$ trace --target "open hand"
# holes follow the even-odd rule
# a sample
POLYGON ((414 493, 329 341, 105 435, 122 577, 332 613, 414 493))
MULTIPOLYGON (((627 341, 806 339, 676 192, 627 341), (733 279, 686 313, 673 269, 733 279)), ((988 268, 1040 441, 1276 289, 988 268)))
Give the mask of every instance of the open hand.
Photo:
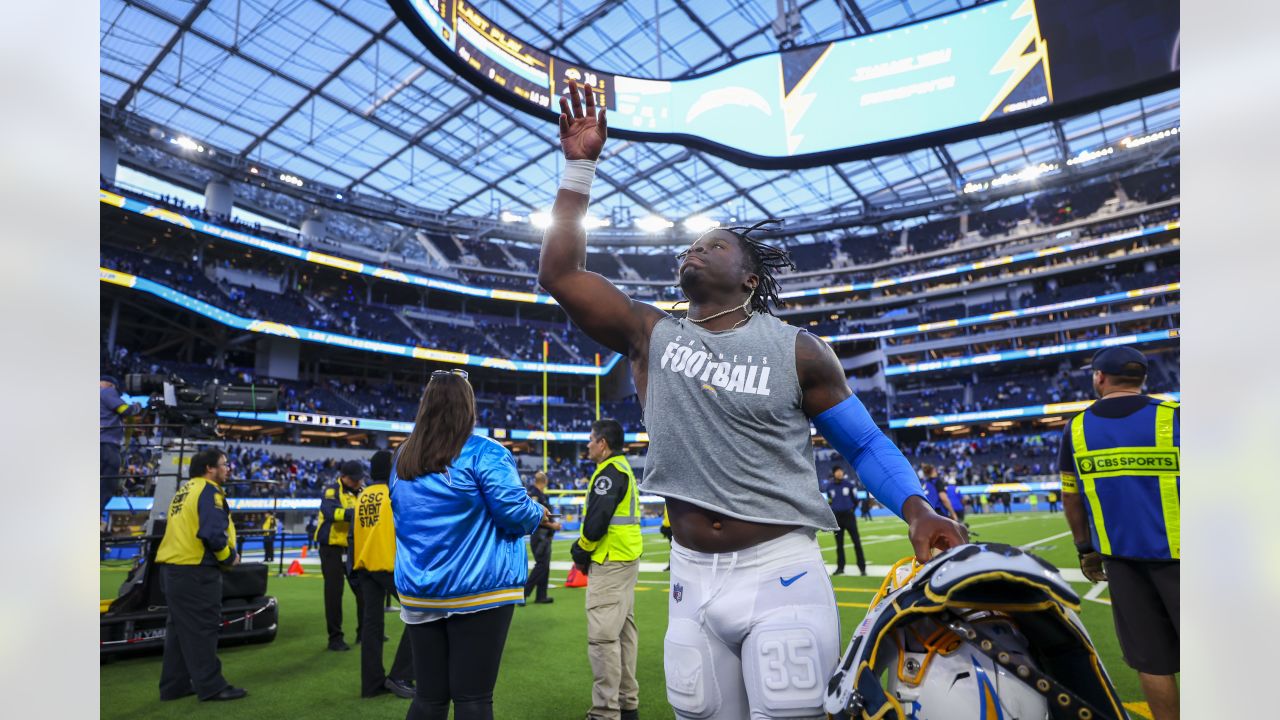
POLYGON ((607 134, 606 108, 600 106, 598 114, 593 91, 589 89, 580 89, 575 81, 569 79, 569 96, 560 98, 559 136, 566 160, 596 160, 601 153, 607 134))

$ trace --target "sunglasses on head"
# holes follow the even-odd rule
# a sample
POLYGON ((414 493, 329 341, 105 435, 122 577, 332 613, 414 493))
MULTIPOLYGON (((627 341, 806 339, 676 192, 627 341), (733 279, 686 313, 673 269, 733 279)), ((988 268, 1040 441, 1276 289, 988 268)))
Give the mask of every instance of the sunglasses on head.
POLYGON ((431 373, 431 378, 442 377, 450 375, 455 375, 467 380, 469 374, 465 370, 454 368, 455 369, 443 370, 436 370, 431 373))

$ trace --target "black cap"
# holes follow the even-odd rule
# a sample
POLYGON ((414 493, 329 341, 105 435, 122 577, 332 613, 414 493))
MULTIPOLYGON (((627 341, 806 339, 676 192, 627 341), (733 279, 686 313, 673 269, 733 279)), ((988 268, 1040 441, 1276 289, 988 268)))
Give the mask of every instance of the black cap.
POLYGON ((380 482, 388 481, 391 474, 393 454, 390 450, 380 450, 373 455, 370 461, 370 476, 372 480, 380 482))
POLYGON ((1145 375, 1148 367, 1148 362, 1144 354, 1134 348, 1126 346, 1116 346, 1101 350, 1094 355, 1088 368, 1108 374, 1126 377, 1134 377, 1145 375), (1135 375, 1131 369, 1126 370, 1126 365, 1137 364, 1143 369, 1140 375, 1135 375))
POLYGON ((340 475, 356 479, 362 479, 368 476, 363 463, 356 460, 349 460, 342 463, 339 469, 340 475))
POLYGON ((113 384, 111 385, 119 386, 119 382, 115 376, 108 374, 103 374, 99 376, 101 382, 107 382, 113 384))

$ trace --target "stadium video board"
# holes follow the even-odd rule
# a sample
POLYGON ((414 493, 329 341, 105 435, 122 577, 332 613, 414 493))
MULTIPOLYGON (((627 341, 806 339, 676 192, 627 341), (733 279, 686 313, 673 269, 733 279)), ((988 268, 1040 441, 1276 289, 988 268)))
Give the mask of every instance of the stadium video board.
POLYGON ((597 103, 608 108, 610 135, 639 140, 680 143, 713 152, 741 165, 769 168, 813 166, 998 131, 1176 86, 1179 66, 1179 19, 1177 3, 1159 0, 1000 0, 886 31, 745 58, 706 73, 668 81, 616 75, 547 53, 502 28, 468 0, 390 0, 398 15, 431 52, 489 94, 523 111, 549 119, 558 116, 558 101, 572 79, 593 92, 597 103))

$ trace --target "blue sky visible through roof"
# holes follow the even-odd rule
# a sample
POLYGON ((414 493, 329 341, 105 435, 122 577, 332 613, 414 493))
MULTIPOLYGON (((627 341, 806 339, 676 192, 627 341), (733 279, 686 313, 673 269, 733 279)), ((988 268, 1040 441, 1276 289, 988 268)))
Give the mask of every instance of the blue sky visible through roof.
MULTIPOLYGON (((272 165, 303 178, 436 210, 483 216, 505 209, 523 213, 547 208, 553 197, 561 163, 554 123, 515 112, 462 81, 426 51, 382 0, 101 0, 100 99, 223 150, 272 165)), ((797 171, 766 171, 739 167, 718 157, 676 145, 612 141, 595 185, 593 214, 605 216, 616 210, 638 218, 653 212, 675 220, 695 214, 791 217, 840 209, 853 212, 955 197, 959 191, 945 167, 952 161, 965 181, 986 179, 1063 155, 1057 130, 1045 124, 908 153, 797 171)), ((778 49, 770 25, 776 14, 775 0, 607 0, 601 1, 475 0, 476 7, 526 41, 610 71, 646 77, 674 77, 706 71, 749 55, 778 49)), ((798 42, 809 43, 884 29, 972 5, 958 0, 798 0, 802 27, 798 42)), ((1126 136, 1178 125, 1179 95, 1177 90, 1060 121, 1069 154, 1113 143, 1126 136)))

